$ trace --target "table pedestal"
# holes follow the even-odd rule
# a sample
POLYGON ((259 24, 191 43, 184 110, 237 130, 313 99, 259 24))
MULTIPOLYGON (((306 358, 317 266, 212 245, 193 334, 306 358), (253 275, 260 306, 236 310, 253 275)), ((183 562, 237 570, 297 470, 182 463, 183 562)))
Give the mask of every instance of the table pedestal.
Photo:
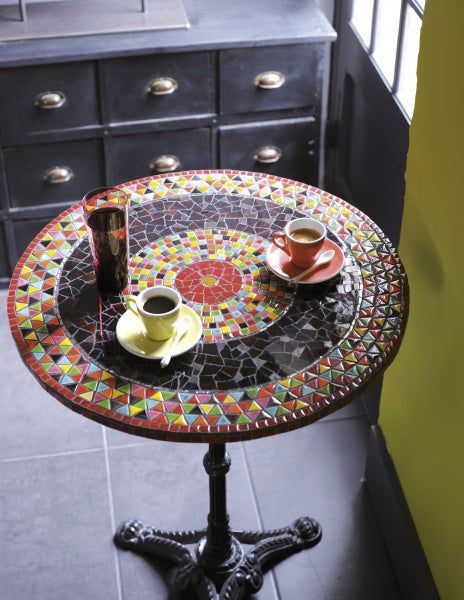
POLYGON ((226 475, 229 470, 231 462, 223 444, 210 444, 204 459, 205 469, 209 476, 210 500, 210 510, 207 530, 175 532, 162 531, 145 525, 140 520, 130 520, 122 523, 115 535, 115 543, 121 547, 143 553, 150 553, 170 559, 177 565, 173 580, 174 591, 193 586, 200 600, 239 600, 247 594, 255 593, 262 587, 264 571, 272 565, 292 554, 314 545, 321 539, 322 532, 319 523, 308 517, 299 518, 292 525, 277 530, 254 532, 232 531, 229 525, 229 517, 226 506, 226 475), (188 548, 188 544, 196 544, 193 551, 188 548), (245 552, 242 544, 252 546, 245 552))

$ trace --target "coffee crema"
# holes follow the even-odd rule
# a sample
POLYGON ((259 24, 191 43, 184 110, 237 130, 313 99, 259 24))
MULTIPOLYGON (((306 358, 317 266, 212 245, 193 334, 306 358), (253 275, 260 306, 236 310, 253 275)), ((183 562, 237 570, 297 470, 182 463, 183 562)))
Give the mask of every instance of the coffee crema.
POLYGON ((290 233, 290 237, 299 242, 312 242, 317 240, 321 237, 321 233, 315 229, 309 228, 301 228, 294 230, 290 233))
POLYGON ((171 299, 165 296, 160 295, 151 297, 143 304, 143 310, 149 313, 154 314, 163 314, 167 313, 171 311, 176 307, 176 303, 171 299))

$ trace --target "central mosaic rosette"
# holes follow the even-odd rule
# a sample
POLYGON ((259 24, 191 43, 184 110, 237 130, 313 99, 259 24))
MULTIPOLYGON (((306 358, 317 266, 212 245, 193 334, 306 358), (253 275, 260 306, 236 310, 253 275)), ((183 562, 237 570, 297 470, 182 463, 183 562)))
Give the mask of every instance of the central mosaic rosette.
POLYGON ((178 273, 175 279, 175 284, 178 291, 182 294, 185 299, 196 303, 212 305, 219 303, 223 303, 233 298, 241 289, 244 283, 244 278, 241 273, 241 271, 224 260, 210 260, 200 261, 184 268, 178 273))
POLYGON ((293 302, 295 287, 276 277, 265 266, 266 241, 258 236, 232 230, 195 230, 163 237, 143 248, 132 260, 130 266, 131 279, 130 284, 133 293, 154 285, 163 285, 174 287, 181 293, 185 302, 202 317, 205 341, 217 341, 254 334, 268 327, 287 312, 293 302))

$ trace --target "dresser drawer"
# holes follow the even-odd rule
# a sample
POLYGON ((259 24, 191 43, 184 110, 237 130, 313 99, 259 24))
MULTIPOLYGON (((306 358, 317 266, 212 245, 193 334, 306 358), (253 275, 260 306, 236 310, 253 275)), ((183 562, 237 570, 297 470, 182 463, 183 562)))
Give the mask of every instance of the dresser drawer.
POLYGON ((324 48, 323 44, 300 44, 295 45, 272 47, 249 48, 234 50, 225 50, 220 53, 220 114, 240 113, 306 107, 314 105, 319 101, 321 91, 322 68, 324 48))
POLYGON ((0 101, 2 108, 0 115, 0 129, 2 134, 12 136, 16 134, 69 128, 98 123, 100 119, 97 98, 95 63, 91 62, 5 69, 0 71, 0 101))
POLYGON ((6 248, 6 244, 4 223, 0 221, 0 278, 5 278, 10 276, 10 272, 8 262, 6 248))
POLYGON ((211 57, 210 53, 201 52, 199 53, 132 57, 105 61, 105 78, 109 105, 110 121, 115 122, 136 121, 184 115, 210 113, 214 111, 214 81, 211 57))
POLYGON ((12 222, 16 243, 16 248, 17 256, 15 257, 16 261, 18 260, 25 249, 32 240, 41 230, 44 227, 50 222, 53 217, 51 215, 50 217, 41 219, 27 219, 15 221, 12 222))
POLYGON ((27 207, 58 203, 70 203, 79 199, 90 189, 105 185, 105 172, 102 148, 100 140, 91 140, 19 146, 6 148, 4 152, 11 207, 27 207))
POLYGON ((204 169, 212 166, 211 143, 211 134, 209 128, 199 128, 201 129, 163 132, 122 136, 113 139, 113 163, 115 180, 120 182, 176 170, 204 169))
POLYGON ((220 164, 222 168, 244 170, 267 173, 302 181, 314 183, 317 179, 317 164, 314 138, 315 134, 315 124, 313 120, 291 124, 274 122, 267 124, 235 127, 229 126, 220 129, 220 164))

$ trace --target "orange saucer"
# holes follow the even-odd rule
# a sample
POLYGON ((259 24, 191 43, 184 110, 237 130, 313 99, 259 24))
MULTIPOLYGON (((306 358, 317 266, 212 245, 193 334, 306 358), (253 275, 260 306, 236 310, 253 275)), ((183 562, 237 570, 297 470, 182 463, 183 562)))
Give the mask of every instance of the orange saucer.
MULTIPOLYGON (((344 255, 342 249, 332 240, 326 239, 320 251, 321 253, 327 250, 333 249, 336 253, 330 262, 311 273, 305 278, 296 283, 304 285, 321 283, 329 280, 337 275, 342 269, 344 265, 344 255)), ((271 242, 266 253, 266 263, 271 272, 282 279, 289 280, 298 275, 304 270, 294 266, 291 262, 289 257, 285 252, 271 242)))

